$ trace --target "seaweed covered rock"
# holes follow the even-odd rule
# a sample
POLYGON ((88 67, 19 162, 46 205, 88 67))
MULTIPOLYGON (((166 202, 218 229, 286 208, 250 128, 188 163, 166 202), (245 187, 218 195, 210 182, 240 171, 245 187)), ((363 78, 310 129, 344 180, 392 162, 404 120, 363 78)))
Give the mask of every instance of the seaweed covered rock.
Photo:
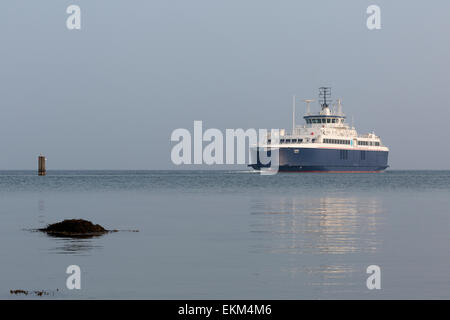
POLYGON ((59 236, 95 236, 104 234, 110 232, 100 225, 99 224, 95 224, 90 221, 85 220, 81 219, 72 219, 68 220, 64 220, 64 221, 48 225, 47 227, 39 230, 46 233, 50 235, 59 236))

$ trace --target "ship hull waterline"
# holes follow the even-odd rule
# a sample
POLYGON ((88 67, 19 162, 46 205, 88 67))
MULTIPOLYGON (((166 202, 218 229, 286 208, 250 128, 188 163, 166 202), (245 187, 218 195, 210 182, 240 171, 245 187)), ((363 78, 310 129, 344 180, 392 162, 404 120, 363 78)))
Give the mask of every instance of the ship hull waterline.
MULTIPOLYGON (((388 166, 388 151, 368 150, 361 150, 322 148, 303 148, 279 148, 279 162, 278 171, 283 172, 318 172, 341 173, 375 173, 384 171, 388 166)), ((248 166, 256 170, 261 170, 261 168, 269 168, 271 163, 261 163, 259 155, 258 148, 254 148, 254 157, 258 160, 248 166)), ((271 150, 267 151, 260 151, 265 153, 267 157, 271 157, 271 150)))

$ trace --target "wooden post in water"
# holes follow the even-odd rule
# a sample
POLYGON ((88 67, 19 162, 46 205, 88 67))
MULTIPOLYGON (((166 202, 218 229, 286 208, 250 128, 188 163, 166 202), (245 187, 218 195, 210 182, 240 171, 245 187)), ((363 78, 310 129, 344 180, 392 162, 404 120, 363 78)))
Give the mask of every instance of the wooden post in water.
POLYGON ((41 154, 38 158, 38 175, 41 176, 45 176, 46 174, 46 157, 41 154))

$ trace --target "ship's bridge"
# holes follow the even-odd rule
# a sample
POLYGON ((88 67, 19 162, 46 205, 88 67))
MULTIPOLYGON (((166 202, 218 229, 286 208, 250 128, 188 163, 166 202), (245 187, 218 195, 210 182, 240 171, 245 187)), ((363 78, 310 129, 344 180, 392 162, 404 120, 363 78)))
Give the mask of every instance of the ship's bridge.
POLYGON ((326 115, 305 115, 304 118, 307 124, 343 124, 345 121, 346 116, 326 115))
MULTIPOLYGON (((341 111, 337 114, 331 111, 329 107, 325 105, 319 114, 312 115, 308 113, 304 116, 304 118, 306 122, 306 124, 311 125, 320 124, 321 126, 325 124, 326 124, 331 127, 338 126, 342 126, 345 122, 345 116, 341 111)), ((340 106, 340 100, 339 103, 339 108, 340 106)))

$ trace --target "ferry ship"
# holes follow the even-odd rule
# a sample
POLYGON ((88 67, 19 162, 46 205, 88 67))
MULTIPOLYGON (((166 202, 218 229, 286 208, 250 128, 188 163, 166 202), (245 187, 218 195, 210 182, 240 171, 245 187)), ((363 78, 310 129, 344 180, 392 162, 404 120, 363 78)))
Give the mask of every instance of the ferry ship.
MULTIPOLYGON (((330 108, 331 96, 331 87, 320 87, 319 92, 319 101, 321 108, 319 113, 314 114, 309 112, 309 104, 315 100, 304 100, 307 105, 307 111, 304 117, 305 125, 295 125, 295 96, 293 103, 293 128, 291 134, 286 134, 286 130, 281 128, 278 139, 271 139, 270 133, 264 142, 256 146, 254 150, 264 152, 270 157, 272 149, 277 148, 279 152, 279 171, 302 172, 380 172, 388 168, 388 156, 389 150, 374 132, 366 134, 359 135, 354 127, 346 123, 346 117, 342 110, 341 99, 330 108)), ((263 168, 270 167, 270 163, 266 164, 260 162, 259 152, 255 152, 256 156, 254 161, 249 166, 256 170, 263 168)))

